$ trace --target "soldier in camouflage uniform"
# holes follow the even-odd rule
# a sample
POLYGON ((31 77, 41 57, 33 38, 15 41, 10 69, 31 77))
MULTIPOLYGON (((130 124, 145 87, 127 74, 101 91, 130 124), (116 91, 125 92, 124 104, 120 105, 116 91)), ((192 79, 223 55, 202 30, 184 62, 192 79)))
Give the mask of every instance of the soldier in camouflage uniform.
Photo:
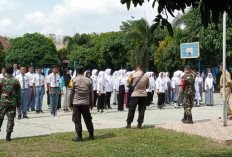
POLYGON ((13 131, 14 123, 14 119, 16 115, 16 108, 19 108, 21 103, 21 97, 20 84, 18 80, 17 80, 12 76, 13 72, 13 67, 11 66, 7 66, 9 67, 6 67, 7 76, 1 79, 0 80, 0 130, 1 132, 1 128, 4 118, 4 117, 6 113, 8 120, 6 132, 7 131, 6 141, 11 141, 11 134, 13 131))
POLYGON ((181 79, 180 89, 178 95, 178 100, 181 94, 183 98, 183 102, 182 105, 184 109, 184 118, 182 120, 183 123, 188 123, 192 124, 193 122, 192 117, 192 113, 191 111, 193 107, 193 102, 195 95, 195 90, 194 85, 195 81, 196 73, 191 70, 190 66, 186 66, 185 69, 185 73, 183 77, 181 79))

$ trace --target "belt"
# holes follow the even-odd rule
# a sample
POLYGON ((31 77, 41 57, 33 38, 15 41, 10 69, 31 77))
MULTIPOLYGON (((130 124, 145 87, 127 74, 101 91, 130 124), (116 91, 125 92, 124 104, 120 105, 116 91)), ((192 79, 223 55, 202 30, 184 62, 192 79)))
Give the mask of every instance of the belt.
MULTIPOLYGON (((230 87, 231 86, 226 86, 226 88, 230 87)), ((220 88, 223 88, 223 86, 220 86, 220 88)))
POLYGON ((45 87, 43 86, 35 86, 39 88, 40 87, 45 87))
POLYGON ((53 88, 60 88, 58 87, 50 87, 53 88))

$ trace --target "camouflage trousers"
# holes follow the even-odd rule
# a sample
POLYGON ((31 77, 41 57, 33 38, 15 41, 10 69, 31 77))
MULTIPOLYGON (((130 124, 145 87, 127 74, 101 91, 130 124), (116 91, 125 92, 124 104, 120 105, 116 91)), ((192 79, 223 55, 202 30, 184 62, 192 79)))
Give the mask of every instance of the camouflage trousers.
POLYGON ((192 116, 192 112, 191 111, 193 107, 194 102, 193 104, 194 97, 183 97, 183 101, 182 105, 184 109, 184 114, 187 116, 192 116))
POLYGON ((5 114, 7 115, 8 120, 7 124, 7 128, 6 131, 10 133, 13 132, 14 123, 14 119, 16 115, 16 107, 10 106, 0 106, 0 132, 1 130, 1 129, 3 122, 5 114))

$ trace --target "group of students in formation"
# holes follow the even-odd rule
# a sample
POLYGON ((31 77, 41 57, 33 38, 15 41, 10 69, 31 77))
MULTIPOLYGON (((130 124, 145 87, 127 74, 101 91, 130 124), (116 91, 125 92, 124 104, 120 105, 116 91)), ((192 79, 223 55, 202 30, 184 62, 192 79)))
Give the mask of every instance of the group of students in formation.
MULTIPOLYGON (((42 108, 44 95, 47 91, 47 102, 50 108, 51 116, 57 116, 57 110, 61 108, 61 96, 63 99, 63 109, 65 113, 69 111, 70 100, 69 98, 72 90, 72 82, 71 80, 75 78, 76 73, 66 68, 62 77, 60 75, 58 67, 54 66, 50 71, 46 77, 42 75, 42 68, 37 68, 34 74, 34 67, 30 65, 26 74, 26 67, 22 66, 18 70, 18 64, 13 64, 14 70, 13 76, 20 82, 21 90, 22 105, 18 111, 18 119, 24 118, 28 120, 27 112, 31 110, 36 112, 38 114, 43 112, 42 108)), ((97 107, 98 113, 105 113, 105 109, 112 109, 111 104, 111 96, 113 96, 113 104, 118 106, 118 111, 124 111, 124 103, 126 108, 129 108, 130 100, 130 87, 127 86, 127 82, 130 81, 132 74, 136 72, 123 69, 113 72, 110 68, 103 71, 95 70, 89 71, 90 70, 85 71, 84 76, 91 79, 94 93, 94 107, 97 107)), ((149 106, 153 103, 153 98, 155 91, 158 96, 158 108, 161 109, 167 104, 174 103, 175 108, 178 108, 183 101, 177 97, 180 86, 181 78, 185 73, 179 70, 175 72, 170 80, 170 72, 160 72, 157 80, 154 72, 146 72, 146 74, 149 78, 149 86, 147 89, 147 98, 146 105, 149 106)), ((205 102, 208 106, 214 104, 213 96, 214 88, 213 74, 209 73, 206 79, 203 79, 198 72, 195 81, 195 94, 196 106, 200 106, 200 102, 202 101, 202 92, 205 91, 205 102)), ((4 68, 2 68, 2 73, 0 74, 0 78, 4 77, 6 73, 4 68)))

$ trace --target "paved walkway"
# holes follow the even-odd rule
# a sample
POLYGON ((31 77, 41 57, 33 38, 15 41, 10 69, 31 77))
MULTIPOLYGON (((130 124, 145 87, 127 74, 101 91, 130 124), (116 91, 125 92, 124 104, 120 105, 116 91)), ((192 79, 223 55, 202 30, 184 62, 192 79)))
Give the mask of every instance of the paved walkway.
MULTIPOLYGON (((54 133, 69 132, 74 132, 74 125, 71 119, 72 113, 64 113, 61 111, 58 112, 59 117, 50 117, 50 115, 46 105, 46 100, 44 100, 44 108, 45 114, 37 114, 30 112, 29 111, 28 115, 30 119, 15 120, 15 127, 14 131, 12 135, 13 138, 23 137, 27 137, 45 135, 54 133)), ((148 108, 146 112, 145 118, 144 125, 151 125, 164 124, 176 122, 179 122, 183 115, 183 108, 175 109, 172 104, 168 106, 163 110, 158 110, 155 104, 154 106, 148 108)), ((107 110, 105 114, 98 114, 95 108, 92 112, 93 121, 95 129, 120 128, 124 127, 126 125, 127 109, 123 112, 118 112, 115 105, 113 110, 107 110)), ((194 120, 214 119, 221 116, 221 109, 222 111, 221 100, 219 94, 215 94, 215 106, 209 107, 210 106, 194 107, 193 112, 194 120)), ((2 131, 0 134, 0 139, 5 138, 6 119, 3 124, 2 131)), ((136 125, 137 114, 136 112, 135 119, 133 125, 136 125)), ((157 96, 154 97, 154 102, 157 102, 157 96)))
POLYGON ((192 135, 198 135, 207 138, 209 138, 217 142, 227 145, 232 145, 232 121, 230 120, 228 120, 228 124, 226 127, 222 127, 222 121, 217 118, 218 119, 214 119, 210 120, 211 119, 206 120, 194 121, 194 124, 184 124, 180 122, 169 123, 167 124, 163 124, 155 126, 156 128, 160 128, 164 129, 171 130, 175 131, 192 135))

